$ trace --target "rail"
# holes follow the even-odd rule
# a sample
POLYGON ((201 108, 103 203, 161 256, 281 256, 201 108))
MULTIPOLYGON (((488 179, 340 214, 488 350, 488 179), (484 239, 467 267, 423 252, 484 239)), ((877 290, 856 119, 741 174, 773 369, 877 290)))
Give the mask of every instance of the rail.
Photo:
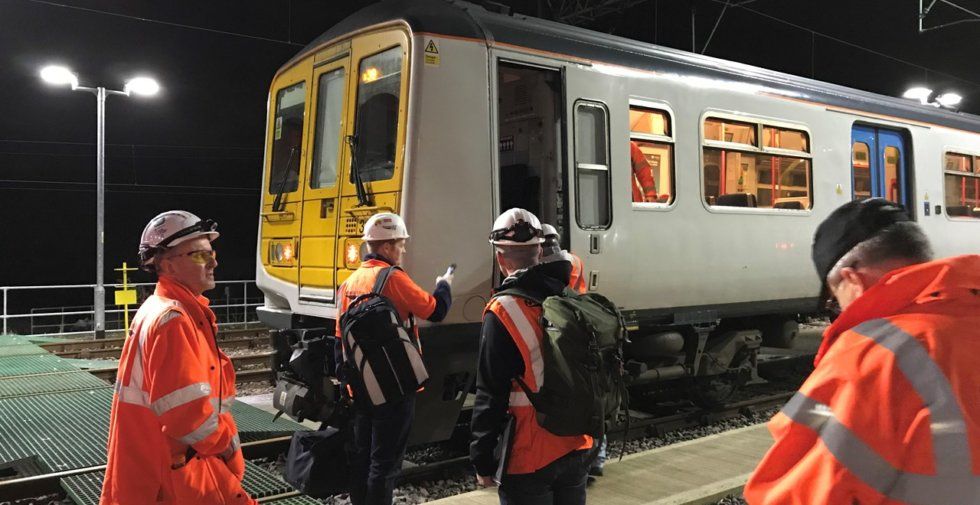
MULTIPOLYGON (((95 310, 92 305, 68 305, 73 301, 79 301, 83 295, 88 300, 92 300, 95 294, 96 284, 73 284, 68 285, 14 286, 0 286, 0 294, 3 300, 2 309, 2 334, 17 332, 39 336, 60 336, 92 334, 95 310), (37 307, 39 305, 52 303, 51 299, 62 299, 66 303, 59 307, 37 307), (16 305, 31 308, 18 311, 11 308, 16 305), (34 299, 13 301, 12 298, 34 299)), ((211 307, 218 317, 220 327, 246 325, 259 322, 254 309, 262 304, 263 299, 253 280, 216 281, 216 288, 208 293, 212 301, 211 307)), ((123 315, 125 309, 107 301, 106 307, 117 307, 106 311, 106 331, 123 331, 123 315)), ((148 296, 155 283, 131 283, 126 286, 148 296)), ((123 284, 105 284, 107 299, 115 289, 122 289, 123 284)), ((136 307, 131 306, 130 312, 135 312, 136 307)))

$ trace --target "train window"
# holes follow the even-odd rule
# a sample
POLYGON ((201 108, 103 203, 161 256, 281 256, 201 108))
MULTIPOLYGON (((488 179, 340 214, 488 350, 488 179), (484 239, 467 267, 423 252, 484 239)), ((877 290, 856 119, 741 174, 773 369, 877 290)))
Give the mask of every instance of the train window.
POLYGON ((576 213, 579 226, 584 229, 600 229, 608 227, 611 221, 610 186, 608 135, 608 113, 603 105, 590 102, 577 102, 575 109, 575 161, 576 169, 577 209, 576 213))
POLYGON ((757 146, 757 127, 755 124, 724 119, 716 118, 709 118, 705 120, 704 129, 704 139, 757 146))
POLYGON ((901 154, 898 148, 893 146, 887 146, 884 150, 884 165, 885 189, 886 199, 895 202, 902 202, 902 193, 900 174, 901 159, 900 158, 901 154))
POLYGON ((673 140, 671 134, 670 117, 666 111, 631 105, 629 114, 630 126, 631 191, 633 204, 657 203, 670 204, 673 200, 673 140))
POLYGON ((333 71, 322 74, 319 79, 319 88, 317 100, 317 112, 315 142, 313 149, 313 163, 310 182, 310 188, 321 188, 334 186, 336 182, 339 153, 345 81, 345 72, 343 67, 333 71))
POLYGON ((946 153, 945 158, 944 184, 945 188, 945 202, 948 215, 952 217, 980 219, 980 167, 979 158, 969 155, 954 153, 946 153))
POLYGON ((861 142, 853 142, 852 147, 853 194, 853 200, 859 200, 871 197, 870 150, 868 144, 861 142))
POLYGON ((708 144, 703 147, 704 199, 711 206, 765 208, 795 210, 806 210, 812 207, 812 177, 809 136, 805 131, 762 125, 764 143, 761 149, 754 147, 755 135, 759 125, 716 118, 706 118, 704 128, 706 141, 717 141, 724 137, 726 143, 746 144, 745 147, 735 146, 721 146, 708 144))
POLYGON ((277 91, 274 125, 270 177, 269 182, 269 193, 274 194, 292 192, 298 190, 299 171, 303 128, 305 101, 305 82, 301 82, 277 91))
POLYGON ((808 134, 803 131, 765 126, 763 130, 764 147, 784 149, 805 152, 809 152, 809 141, 808 134))
MULTIPOLYGON (((402 49, 399 45, 380 53, 361 59, 359 71, 355 125, 356 148, 355 153, 355 165, 363 182, 392 179, 394 171, 401 84, 402 49)), ((351 173, 351 182, 355 182, 351 173)))

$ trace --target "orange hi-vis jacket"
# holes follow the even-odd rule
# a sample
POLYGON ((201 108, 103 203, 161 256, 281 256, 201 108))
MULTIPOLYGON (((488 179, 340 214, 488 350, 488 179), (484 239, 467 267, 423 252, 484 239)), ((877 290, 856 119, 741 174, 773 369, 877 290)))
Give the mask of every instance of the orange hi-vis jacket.
POLYGON ((633 202, 655 201, 658 196, 651 168, 639 146, 631 140, 630 145, 630 152, 632 172, 633 176, 632 193, 633 202))
POLYGON ((825 332, 823 344, 818 352, 815 370, 785 407, 769 423, 775 442, 747 483, 743 495, 751 505, 925 504, 948 505, 980 504, 980 365, 980 255, 968 255, 919 264, 892 271, 849 306, 825 332))
MULTIPOLYGON (((384 288, 384 296, 389 299, 397 310, 402 321, 408 325, 412 316, 428 319, 436 309, 436 298, 421 288, 403 271, 395 268, 391 273, 384 288)), ((371 293, 378 276, 383 269, 392 265, 380 259, 369 258, 340 286, 338 296, 339 304, 337 322, 340 318, 340 315, 346 313, 352 301, 362 295, 371 293)), ((418 328, 413 324, 415 333, 414 337, 418 342, 418 328)), ((339 335, 339 324, 335 322, 335 335, 339 335)))
POLYGON ((215 338, 217 326, 207 299, 193 294, 180 284, 161 276, 154 293, 137 312, 122 351, 110 419, 107 468, 100 501, 101 505, 180 504, 256 504, 241 487, 244 465, 235 422, 230 411, 235 395, 235 371, 230 359, 218 349, 215 338), (185 461, 191 447, 197 454, 185 461))
POLYGON ((580 294, 586 293, 587 289, 586 281, 584 277, 584 264, 580 257, 570 252, 568 254, 572 267, 568 287, 574 291, 580 294))
MULTIPOLYGON (((534 408, 526 394, 517 381, 513 379, 508 410, 516 420, 511 449, 511 455, 506 468, 506 474, 525 474, 535 472, 572 451, 591 448, 593 441, 589 435, 573 436, 557 436, 541 427, 537 422, 534 408)), ((494 314, 504 326, 517 346, 524 364, 523 381, 532 392, 537 392, 544 381, 544 363, 540 349, 543 333, 540 323, 542 307, 526 299, 508 295, 492 298, 486 309, 494 314)))

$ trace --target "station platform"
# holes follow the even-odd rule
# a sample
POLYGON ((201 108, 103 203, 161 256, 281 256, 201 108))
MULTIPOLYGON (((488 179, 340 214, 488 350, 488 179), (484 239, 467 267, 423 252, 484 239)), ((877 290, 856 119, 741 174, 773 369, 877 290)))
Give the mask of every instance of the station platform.
MULTIPOLYGON (((587 503, 606 505, 678 505, 714 503, 730 494, 740 492, 749 476, 773 442, 764 423, 733 430, 626 456, 620 461, 611 455, 604 468, 604 474, 588 490, 587 503)), ((434 505, 495 505, 499 502, 495 488, 475 491, 430 502, 434 505)))

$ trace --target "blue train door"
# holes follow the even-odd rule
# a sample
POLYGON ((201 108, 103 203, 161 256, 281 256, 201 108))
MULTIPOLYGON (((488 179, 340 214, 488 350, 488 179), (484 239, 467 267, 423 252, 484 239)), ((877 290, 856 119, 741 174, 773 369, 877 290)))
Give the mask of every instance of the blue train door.
POLYGON ((912 209, 909 165, 904 137, 899 131, 863 125, 855 125, 852 130, 852 199, 856 200, 874 197, 881 197, 905 205, 907 209, 912 209))

